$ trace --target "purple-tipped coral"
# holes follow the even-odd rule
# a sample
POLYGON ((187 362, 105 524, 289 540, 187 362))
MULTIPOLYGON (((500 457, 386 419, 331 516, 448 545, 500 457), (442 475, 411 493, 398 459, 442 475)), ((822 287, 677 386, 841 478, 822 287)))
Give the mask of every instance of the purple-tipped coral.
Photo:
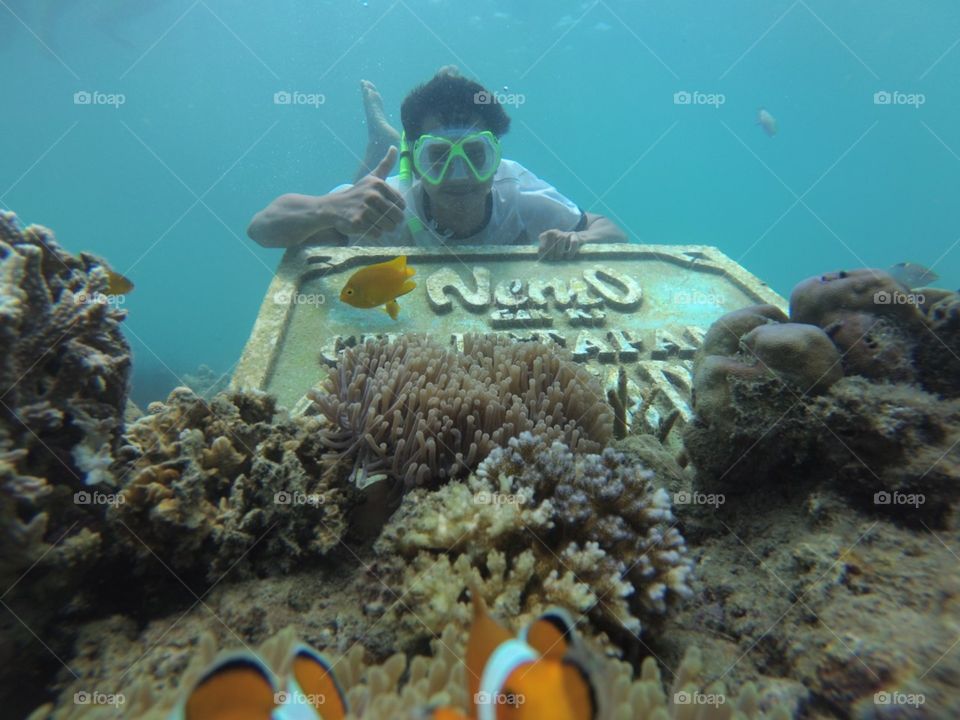
POLYGON ((494 607, 507 614, 529 616, 555 603, 588 615, 597 626, 616 634, 641 631, 641 620, 664 614, 673 599, 689 597, 692 563, 672 515, 669 495, 655 484, 651 472, 609 448, 599 454, 576 455, 559 442, 524 433, 503 448, 494 449, 467 483, 452 483, 434 492, 419 489, 409 493, 377 542, 377 553, 386 558, 399 556, 412 602, 437 607, 437 621, 452 612, 467 613, 465 605, 454 611, 458 595, 465 586, 491 574, 496 580, 494 607), (439 564, 444 568, 435 582, 424 581, 423 573, 439 564))

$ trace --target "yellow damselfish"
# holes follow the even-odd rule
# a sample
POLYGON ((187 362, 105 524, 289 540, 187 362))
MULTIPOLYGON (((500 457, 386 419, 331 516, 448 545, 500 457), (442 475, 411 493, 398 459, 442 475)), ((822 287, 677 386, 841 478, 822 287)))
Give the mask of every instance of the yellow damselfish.
POLYGON ((406 264, 407 256, 400 256, 395 259, 361 268, 348 279, 340 294, 340 301, 357 308, 371 308, 383 306, 390 317, 396 320, 400 309, 397 298, 410 292, 416 288, 416 283, 408 279, 415 274, 415 270, 406 264))

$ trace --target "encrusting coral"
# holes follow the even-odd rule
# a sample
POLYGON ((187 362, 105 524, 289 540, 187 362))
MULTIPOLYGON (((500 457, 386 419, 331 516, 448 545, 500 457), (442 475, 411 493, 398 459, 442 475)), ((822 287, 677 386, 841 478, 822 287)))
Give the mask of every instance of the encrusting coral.
POLYGON ((393 341, 372 341, 344 351, 321 391, 312 391, 313 408, 330 423, 320 434, 329 451, 327 459, 333 467, 347 466, 360 487, 377 477, 402 482, 407 489, 425 485, 435 487, 450 479, 468 474, 495 448, 526 431, 561 440, 579 452, 595 452, 607 442, 612 432, 613 416, 597 381, 558 347, 539 343, 513 343, 497 336, 467 335, 462 353, 435 343, 423 337, 410 335, 393 341))
POLYGON ((721 317, 709 330, 694 362, 694 421, 685 429, 684 442, 704 487, 732 492, 754 489, 766 482, 790 483, 829 477, 839 480, 842 489, 906 520, 947 525, 960 493, 960 379, 944 371, 960 359, 960 295, 939 291, 926 303, 921 291, 912 293, 881 270, 860 270, 823 275, 801 282, 792 293, 790 319, 773 306, 751 306, 721 317))
MULTIPOLYGON (((635 677, 631 665, 591 652, 588 671, 594 687, 598 711, 596 720, 788 720, 794 715, 785 704, 763 702, 752 683, 743 684, 736 696, 728 694, 722 682, 706 684, 700 651, 690 647, 666 691, 657 662, 650 656, 643 661, 639 677, 635 677)), ((431 641, 432 654, 409 657, 399 652, 380 664, 370 665, 364 661, 364 649, 359 643, 332 664, 339 684, 345 693, 349 709, 346 720, 420 720, 431 717, 428 709, 443 706, 468 711, 468 697, 464 659, 465 641, 462 630, 451 625, 431 641)), ((135 683, 123 694, 122 716, 150 720, 165 720, 185 688, 192 687, 217 656, 216 643, 208 633, 200 638, 188 669, 183 673, 178 688, 159 694, 153 689, 149 678, 135 683)), ((104 720, 118 716, 116 705, 73 705, 61 708, 48 704, 35 710, 27 720, 104 720)), ((298 638, 290 626, 264 642, 255 652, 281 680, 290 672, 285 660, 298 638)))
POLYGON ((493 609, 511 617, 531 618, 551 605, 561 605, 590 618, 596 627, 615 633, 640 633, 642 619, 664 614, 671 599, 690 597, 691 563, 682 537, 675 527, 667 492, 653 484, 652 473, 609 448, 601 454, 575 454, 561 443, 525 432, 502 448, 495 449, 466 482, 451 483, 435 492, 419 489, 408 493, 374 546, 385 562, 398 558, 404 578, 401 586, 410 606, 419 608, 414 620, 436 630, 453 615, 465 622, 470 608, 457 600, 462 588, 472 583, 482 588, 493 609))
POLYGON ((346 530, 345 512, 352 502, 339 486, 327 484, 320 473, 319 419, 310 417, 289 418, 270 395, 253 391, 222 393, 208 403, 187 388, 177 388, 164 403, 152 403, 147 413, 127 428, 122 454, 128 476, 120 494, 122 501, 110 512, 119 533, 133 533, 141 542, 131 544, 147 557, 155 553, 175 571, 203 570, 212 581, 244 557, 243 567, 282 573, 310 558, 319 558, 335 548, 346 530))

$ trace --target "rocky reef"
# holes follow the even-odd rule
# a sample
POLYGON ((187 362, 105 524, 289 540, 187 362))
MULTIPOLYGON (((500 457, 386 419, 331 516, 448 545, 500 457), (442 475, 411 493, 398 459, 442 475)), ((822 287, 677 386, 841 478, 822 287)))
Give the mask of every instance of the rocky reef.
POLYGON ((859 270, 814 277, 798 285, 791 295, 789 318, 773 306, 752 306, 723 316, 709 330, 694 363, 694 407, 697 419, 685 430, 685 445, 705 490, 732 493, 754 491, 764 482, 795 486, 829 482, 874 510, 892 514, 903 521, 944 527, 955 523, 954 510, 960 492, 960 373, 949 373, 960 353, 960 335, 956 332, 960 295, 939 291, 911 292, 882 271, 859 270))
POLYGON ((663 441, 671 428, 626 423, 626 372, 611 402, 596 380, 558 347, 469 336, 460 354, 415 336, 349 348, 303 414, 292 415, 263 393, 231 390, 208 397, 182 387, 140 413, 125 412, 129 351, 119 331, 124 314, 111 303, 77 302, 76 297, 105 292, 106 273, 92 256, 70 256, 43 229, 20 230, 6 214, 0 218, 0 334, 11 349, 0 361, 6 392, 0 399, 0 573, 6 581, 0 677, 5 713, 42 718, 165 717, 175 700, 224 647, 254 647, 275 665, 297 638, 333 655, 356 719, 404 718, 433 703, 468 709, 462 657, 470 613, 466 588, 478 591, 495 615, 519 628, 552 605, 570 610, 595 655, 590 669, 604 720, 775 718, 935 719, 960 715, 960 656, 954 649, 960 585, 956 515, 960 429, 960 304, 956 294, 932 291, 900 303, 907 290, 874 270, 824 275, 797 286, 788 315, 773 306, 745 307, 712 326, 694 362, 694 420, 683 429, 688 464, 681 468, 663 441), (76 695, 123 698, 123 706, 77 705, 76 695), (23 665, 39 669, 25 685, 17 675, 23 665), (715 706, 690 697, 725 698, 715 706))
POLYGON ((35 641, 57 614, 83 606, 91 599, 82 582, 101 562, 104 540, 100 530, 106 505, 88 500, 105 497, 115 480, 111 467, 120 442, 131 362, 129 347, 120 330, 125 314, 108 293, 108 274, 101 260, 89 254, 72 255, 62 248, 48 229, 36 225, 22 229, 14 214, 0 211, 0 390, 0 579, 6 611, 0 621, 0 684, 11 684, 18 665, 49 660, 46 650, 35 641))
POLYGON ((683 626, 703 626, 713 637, 700 640, 707 659, 755 667, 759 673, 800 680, 810 693, 804 704, 809 717, 851 717, 860 720, 955 717, 960 711, 960 661, 953 650, 960 583, 956 550, 960 540, 956 512, 960 491, 960 412, 956 372, 949 372, 960 352, 955 326, 959 295, 935 289, 908 290, 881 271, 864 270, 823 275, 800 283, 791 295, 789 317, 773 306, 752 306, 723 316, 710 329, 694 362, 694 421, 685 428, 684 441, 695 472, 685 493, 686 503, 675 504, 703 590, 699 607, 682 607, 666 624, 683 638, 683 626))

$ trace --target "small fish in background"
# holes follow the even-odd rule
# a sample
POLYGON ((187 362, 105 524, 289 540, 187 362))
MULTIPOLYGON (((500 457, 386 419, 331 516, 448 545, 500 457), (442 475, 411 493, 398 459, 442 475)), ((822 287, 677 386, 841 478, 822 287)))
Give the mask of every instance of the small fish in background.
POLYGON ((353 307, 365 309, 383 306, 392 319, 396 320, 401 309, 395 299, 410 292, 417 287, 416 283, 408 279, 415 274, 415 270, 406 264, 407 256, 400 256, 395 259, 361 268, 348 279, 340 294, 340 300, 353 307))
POLYGON ((107 290, 106 294, 111 295, 123 295, 131 292, 134 288, 133 282, 123 275, 104 265, 108 280, 107 290))
POLYGON ((776 118, 768 111, 762 107, 757 110, 757 120, 756 124, 759 125, 768 137, 773 137, 778 132, 778 124, 776 118))
POLYGON ((939 279, 939 276, 933 271, 919 264, 910 262, 901 262, 890 267, 887 272, 898 282, 910 289, 928 285, 939 279))

